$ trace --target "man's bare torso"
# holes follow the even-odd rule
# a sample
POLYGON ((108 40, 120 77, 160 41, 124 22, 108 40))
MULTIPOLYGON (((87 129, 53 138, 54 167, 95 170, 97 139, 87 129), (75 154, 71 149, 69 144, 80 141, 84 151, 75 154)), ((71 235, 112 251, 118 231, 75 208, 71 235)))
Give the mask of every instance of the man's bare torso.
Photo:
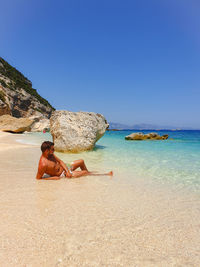
POLYGON ((48 159, 42 156, 41 157, 39 162, 39 166, 40 164, 44 170, 45 173, 51 176, 60 176, 64 169, 63 168, 55 158, 54 155, 50 155, 48 158, 48 159))

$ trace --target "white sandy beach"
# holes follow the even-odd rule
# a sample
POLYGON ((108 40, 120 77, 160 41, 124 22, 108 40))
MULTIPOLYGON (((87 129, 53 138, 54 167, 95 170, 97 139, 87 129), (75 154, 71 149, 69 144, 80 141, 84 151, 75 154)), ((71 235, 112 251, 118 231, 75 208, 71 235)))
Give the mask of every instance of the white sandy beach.
POLYGON ((40 147, 16 143, 15 139, 19 136, 0 132, 0 210, 1 214, 0 227, 0 266, 6 267, 27 266, 36 267, 41 266, 45 267, 92 266, 200 266, 200 196, 186 192, 177 192, 175 188, 169 188, 155 184, 135 179, 134 187, 118 182, 118 177, 85 177, 78 179, 63 179, 56 181, 39 181, 35 179, 40 152, 40 147))

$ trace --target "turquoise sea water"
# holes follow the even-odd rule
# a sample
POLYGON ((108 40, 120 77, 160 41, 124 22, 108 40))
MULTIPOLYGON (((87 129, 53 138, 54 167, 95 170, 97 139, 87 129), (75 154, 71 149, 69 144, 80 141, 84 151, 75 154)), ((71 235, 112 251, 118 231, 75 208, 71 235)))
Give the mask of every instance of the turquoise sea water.
MULTIPOLYGON (((83 158, 91 170, 107 171, 112 169, 117 174, 129 173, 129 182, 131 182, 131 174, 146 178, 150 177, 163 183, 174 183, 200 190, 200 131, 157 131, 160 135, 169 134, 169 139, 162 141, 126 141, 123 137, 135 131, 109 131, 98 141, 93 151, 78 153, 80 154, 71 154, 57 153, 60 158, 67 162, 73 161, 74 159, 83 158)), ((30 133, 28 134, 24 134, 19 138, 21 142, 36 144, 41 144, 42 141, 47 140, 52 140, 50 133, 30 133)), ((143 131, 145 134, 151 131, 143 131)))

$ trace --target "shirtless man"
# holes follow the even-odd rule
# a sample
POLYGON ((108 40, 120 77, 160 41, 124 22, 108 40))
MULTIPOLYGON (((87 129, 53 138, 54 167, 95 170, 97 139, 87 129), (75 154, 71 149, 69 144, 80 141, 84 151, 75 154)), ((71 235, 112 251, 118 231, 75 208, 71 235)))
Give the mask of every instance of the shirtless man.
POLYGON ((64 162, 54 155, 54 143, 53 143, 49 141, 44 141, 41 146, 42 154, 39 161, 38 170, 36 177, 36 179, 54 180, 58 180, 62 177, 71 178, 77 178, 82 176, 91 175, 99 176, 104 175, 108 175, 112 177, 113 173, 112 171, 108 173, 100 174, 89 172, 84 162, 84 160, 80 159, 81 160, 76 160, 70 164, 69 168, 64 162), (78 168, 82 169, 80 171, 76 171, 77 167, 78 168), (48 177, 45 177, 44 174, 48 174, 48 177))

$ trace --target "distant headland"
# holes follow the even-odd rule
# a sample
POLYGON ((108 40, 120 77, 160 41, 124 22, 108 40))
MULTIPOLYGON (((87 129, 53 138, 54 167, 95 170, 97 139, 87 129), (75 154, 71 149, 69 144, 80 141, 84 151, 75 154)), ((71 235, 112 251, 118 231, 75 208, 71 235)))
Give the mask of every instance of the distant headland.
POLYGON ((123 124, 121 123, 109 122, 109 129, 106 130, 110 131, 114 131, 127 130, 158 130, 156 131, 163 130, 177 131, 180 130, 200 130, 190 127, 184 127, 170 126, 162 125, 146 124, 144 123, 132 125, 123 124))

